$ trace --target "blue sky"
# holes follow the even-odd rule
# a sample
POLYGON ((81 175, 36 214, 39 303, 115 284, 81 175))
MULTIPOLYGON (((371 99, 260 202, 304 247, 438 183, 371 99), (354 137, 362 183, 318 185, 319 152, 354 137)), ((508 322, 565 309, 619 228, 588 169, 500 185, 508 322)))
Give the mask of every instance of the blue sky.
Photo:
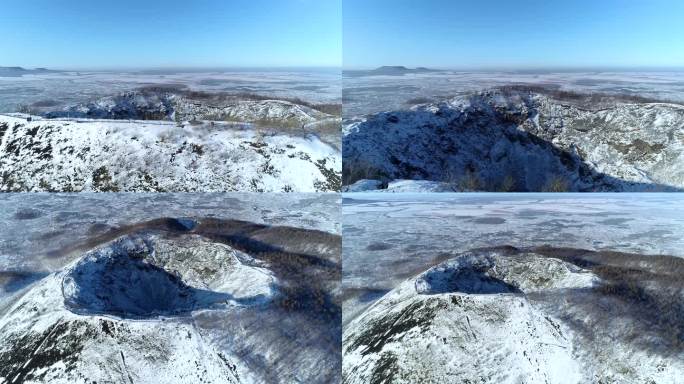
POLYGON ((400 0, 343 0, 343 67, 348 68, 371 68, 384 65, 427 66, 446 68, 482 69, 493 68, 518 69, 594 67, 684 67, 684 1, 680 0, 472 0, 426 0, 422 1, 400 0))
POLYGON ((114 1, 78 0, 65 1, 47 0, 3 0, 0 4, 0 66, 48 67, 55 68, 240 67, 335 66, 341 66, 341 35, 342 31, 341 0, 118 0, 114 1))

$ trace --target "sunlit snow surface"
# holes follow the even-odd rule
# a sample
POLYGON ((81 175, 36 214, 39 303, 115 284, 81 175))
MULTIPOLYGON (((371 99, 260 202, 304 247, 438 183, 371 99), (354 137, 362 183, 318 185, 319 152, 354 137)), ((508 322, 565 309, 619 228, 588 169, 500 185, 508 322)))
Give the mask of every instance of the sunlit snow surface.
POLYGON ((0 112, 15 112, 18 104, 50 104, 57 109, 61 106, 82 102, 150 85, 176 85, 185 86, 192 90, 216 92, 238 92, 255 93, 278 97, 296 97, 312 102, 340 102, 341 84, 339 70, 333 69, 289 69, 278 70, 248 69, 239 70, 231 69, 218 69, 214 70, 157 70, 120 72, 108 71, 85 71, 61 72, 11 77, 0 77, 0 112))
POLYGON ((476 72, 440 71, 435 72, 397 76, 354 76, 347 73, 343 75, 343 97, 345 118, 352 118, 379 112, 405 109, 415 104, 504 85, 519 84, 554 85, 560 86, 563 90, 640 96, 681 102, 684 101, 684 71, 674 72, 587 72, 504 72, 488 71, 476 72))
POLYGON ((684 257, 684 194, 615 194, 609 193, 587 194, 550 194, 546 193, 512 194, 507 193, 403 194, 353 193, 343 195, 343 286, 346 291, 344 313, 345 322, 374 301, 406 279, 424 271, 438 262, 474 248, 507 245, 521 247, 546 245, 594 250, 611 250, 647 254, 660 254, 684 257))

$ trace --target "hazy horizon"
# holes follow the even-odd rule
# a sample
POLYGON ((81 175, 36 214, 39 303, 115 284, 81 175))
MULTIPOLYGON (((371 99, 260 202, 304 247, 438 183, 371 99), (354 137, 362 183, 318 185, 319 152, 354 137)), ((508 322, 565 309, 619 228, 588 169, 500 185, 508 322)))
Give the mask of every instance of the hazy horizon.
POLYGON ((529 66, 530 67, 522 66, 513 67, 497 66, 461 66, 457 65, 447 66, 414 65, 394 64, 384 64, 375 66, 341 66, 342 71, 363 71, 376 69, 382 67, 404 67, 408 69, 425 68, 433 70, 475 72, 529 72, 533 73, 540 72, 603 72, 607 71, 624 72, 640 72, 644 71, 667 72, 671 71, 676 72, 684 71, 684 65, 662 66, 579 66, 572 67, 554 66, 545 66, 541 67, 529 66))
POLYGON ((113 72, 149 72, 165 71, 188 72, 235 71, 333 71, 338 71, 344 69, 340 66, 311 66, 303 65, 281 66, 143 66, 91 67, 66 66, 54 67, 47 66, 7 65, 0 62, 0 68, 6 68, 19 67, 27 70, 46 69, 56 71, 90 71, 113 72))

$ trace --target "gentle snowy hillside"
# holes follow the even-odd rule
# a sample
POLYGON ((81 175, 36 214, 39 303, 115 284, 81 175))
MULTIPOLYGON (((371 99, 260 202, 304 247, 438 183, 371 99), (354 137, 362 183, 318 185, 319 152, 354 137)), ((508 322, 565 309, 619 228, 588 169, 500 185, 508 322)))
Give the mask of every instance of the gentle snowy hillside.
POLYGON ((299 136, 225 123, 204 123, 179 125, 169 121, 81 120, 43 120, 36 117, 30 123, 22 116, 0 116, 0 191, 286 191, 317 192, 336 191, 340 189, 341 165, 340 152, 314 135, 299 136))
POLYGON ((577 95, 547 95, 513 88, 483 92, 438 103, 419 105, 409 110, 379 113, 345 126, 343 140, 344 184, 351 184, 361 179, 409 179, 441 181, 451 184, 453 190, 530 191, 664 191, 684 189, 684 109, 681 105, 657 103, 627 103, 619 99, 595 101, 592 97, 577 95))

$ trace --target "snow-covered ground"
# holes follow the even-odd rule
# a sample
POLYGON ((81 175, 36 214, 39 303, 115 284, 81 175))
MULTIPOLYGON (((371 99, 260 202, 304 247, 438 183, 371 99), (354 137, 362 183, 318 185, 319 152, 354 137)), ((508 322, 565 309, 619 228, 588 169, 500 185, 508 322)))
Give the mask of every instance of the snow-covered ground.
MULTIPOLYGON (((411 194, 343 193, 344 288, 349 291, 359 291, 356 297, 363 296, 361 306, 366 305, 397 285, 406 278, 423 271, 435 263, 462 252, 476 248, 509 245, 519 247, 528 247, 545 245, 600 250, 611 250, 646 254, 684 256, 684 195, 674 193, 628 194, 595 193, 589 194, 517 193, 477 193, 411 194)), ((353 315, 359 302, 355 299, 345 302, 345 319, 353 315)))
POLYGON ((349 383, 387 382, 396 383, 434 382, 531 383, 677 383, 684 373, 681 326, 683 320, 681 312, 684 260, 640 256, 635 254, 599 253, 566 248, 560 249, 550 247, 528 251, 506 247, 464 253, 406 280, 345 327, 343 347, 343 380, 349 383))
POLYGON ((83 120, 44 120, 37 118, 29 122, 25 117, 1 115, 0 123, 0 191, 202 191, 319 192, 338 191, 340 187, 341 157, 339 150, 312 134, 299 135, 237 124, 204 122, 180 126, 172 121, 83 120))
POLYGON ((323 383, 339 381, 341 344, 340 277, 339 196, 305 194, 7 194, 0 198, 2 232, 0 239, 0 383, 21 382, 91 383, 93 379, 99 382, 184 383, 281 383, 302 382, 323 383))
POLYGON ((75 255, 59 253, 74 244, 86 243, 89 238, 113 229, 166 216, 171 217, 205 217, 230 218, 270 225, 282 225, 329 232, 340 235, 341 231, 340 214, 340 196, 335 194, 294 193, 290 194, 272 193, 255 194, 251 193, 119 193, 115 194, 85 193, 24 194, 18 193, 2 193, 0 197, 0 271, 20 271, 48 273, 62 269, 75 255))
POLYGON ((343 283, 344 295, 343 380, 349 383, 385 382, 402 383, 425 382, 540 383, 677 383, 684 372, 681 326, 684 285, 684 197, 680 194, 512 194, 508 193, 410 194, 351 193, 343 195, 343 283))

